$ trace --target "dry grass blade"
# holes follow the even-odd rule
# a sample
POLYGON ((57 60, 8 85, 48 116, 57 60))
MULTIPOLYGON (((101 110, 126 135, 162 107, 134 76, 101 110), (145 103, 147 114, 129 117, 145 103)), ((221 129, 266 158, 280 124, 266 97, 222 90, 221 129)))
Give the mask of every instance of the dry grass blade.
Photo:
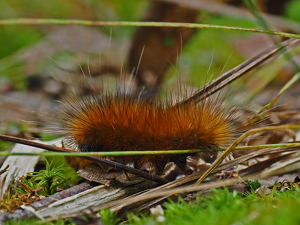
POLYGON ((206 172, 198 179, 198 181, 194 184, 197 185, 201 184, 208 175, 225 159, 228 155, 242 140, 248 136, 264 131, 276 130, 281 129, 299 129, 300 127, 300 125, 295 125, 289 124, 291 125, 283 125, 279 126, 267 127, 259 128, 248 131, 242 135, 232 144, 224 151, 220 157, 216 160, 215 161, 208 170, 204 171, 206 172))
POLYGON ((286 83, 282 89, 281 89, 277 95, 271 102, 266 105, 252 118, 248 121, 245 125, 256 122, 262 119, 271 108, 274 104, 279 98, 281 96, 295 83, 299 80, 300 80, 300 72, 298 72, 290 79, 288 83, 286 83))
POLYGON ((294 158, 290 159, 283 163, 281 163, 276 166, 265 171, 261 172, 261 176, 263 177, 275 175, 288 173, 292 171, 294 171, 300 168, 300 158, 298 157, 299 158, 294 158))
POLYGON ((183 105, 187 103, 192 101, 194 102, 198 102, 210 96, 220 90, 224 87, 245 74, 249 71, 256 67, 270 58, 275 55, 280 51, 295 44, 299 44, 300 41, 295 39, 290 39, 283 42, 278 45, 272 47, 253 57, 249 59, 232 69, 220 76, 197 91, 191 96, 176 104, 179 105, 183 105))
POLYGON ((299 147, 291 147, 293 148, 288 148, 272 149, 274 148, 268 149, 263 149, 250 153, 234 159, 228 162, 223 163, 218 166, 214 172, 217 172, 244 162, 257 157, 261 156, 274 154, 275 155, 284 153, 288 154, 292 154, 298 151, 299 151, 299 147))

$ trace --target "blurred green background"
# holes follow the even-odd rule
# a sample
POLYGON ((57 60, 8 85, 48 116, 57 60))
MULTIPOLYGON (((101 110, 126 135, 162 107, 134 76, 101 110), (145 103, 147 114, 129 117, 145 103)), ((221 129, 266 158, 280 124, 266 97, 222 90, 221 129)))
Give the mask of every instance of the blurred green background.
MULTIPOLYGON (((49 18, 72 19, 81 19, 111 21, 136 21, 140 20, 149 5, 149 1, 138 1, 130 0, 126 1, 116 0, 111 1, 73 0, 60 1, 56 0, 47 1, 29 0, 8 0, 10 1, 0 0, 1 7, 0 12, 1 19, 16 18, 49 18)), ((187 80, 190 85, 192 83, 198 86, 204 83, 200 81, 201 74, 206 75, 211 62, 211 56, 213 60, 209 73, 218 76, 222 69, 221 69, 226 63, 226 69, 230 69, 247 58, 232 45, 235 39, 239 39, 254 35, 243 32, 237 32, 208 29, 199 31, 184 48, 181 58, 180 69, 184 76, 188 76, 187 80)), ((50 26, 1 26, 0 31, 0 83, 12 85, 13 89, 22 90, 28 89, 27 76, 34 74, 46 73, 49 69, 49 58, 42 57, 29 72, 24 69, 26 62, 18 57, 21 51, 43 41, 55 28, 50 26)), ((256 22, 245 19, 231 17, 220 15, 214 15, 204 11, 199 14, 201 18, 202 23, 246 27, 259 27, 256 22)), ((95 29, 108 38, 111 30, 112 42, 129 42, 136 28, 132 27, 100 27, 95 29)), ((288 3, 285 10, 284 17, 300 22, 300 1, 294 0, 288 3)), ((71 50, 66 51, 62 50, 62 52, 56 51, 51 53, 48 57, 54 57, 63 53, 73 54, 71 50)), ((79 60, 82 64, 84 59, 83 56, 79 60)), ((87 59, 89 53, 87 52, 85 59, 87 59)), ((169 73, 174 75, 174 71, 169 73)))

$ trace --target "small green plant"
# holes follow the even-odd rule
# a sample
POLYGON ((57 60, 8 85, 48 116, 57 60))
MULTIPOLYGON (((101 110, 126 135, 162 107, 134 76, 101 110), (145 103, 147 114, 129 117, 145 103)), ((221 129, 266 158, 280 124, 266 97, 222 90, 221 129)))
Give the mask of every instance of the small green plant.
POLYGON ((261 186, 261 184, 258 180, 250 181, 251 180, 247 181, 247 182, 246 186, 251 190, 255 190, 261 186))
POLYGON ((29 176, 28 174, 29 179, 20 179, 19 186, 20 184, 21 188, 17 187, 13 188, 20 194, 26 194, 33 193, 33 191, 35 195, 43 193, 43 195, 48 196, 54 194, 57 190, 58 187, 64 186, 68 186, 67 184, 67 180, 65 177, 64 171, 68 169, 62 165, 55 167, 52 166, 52 162, 50 163, 46 160, 45 159, 46 164, 46 168, 45 170, 41 170, 37 172, 32 172, 29 176))
POLYGON ((101 215, 101 220, 103 224, 108 225, 113 225, 118 224, 119 220, 116 216, 115 212, 111 212, 110 209, 104 209, 100 211, 99 212, 100 217, 101 215))
POLYGON ((23 188, 19 188, 15 186, 12 187, 20 194, 29 194, 31 191, 32 190, 38 189, 39 187, 37 183, 30 179, 28 180, 24 179, 20 179, 20 186, 23 188))
POLYGON ((81 178, 77 174, 75 170, 69 167, 64 167, 65 160, 64 157, 54 157, 48 157, 49 160, 45 159, 46 166, 46 170, 41 170, 37 172, 33 172, 28 175, 28 179, 20 179, 19 184, 22 187, 13 187, 19 195, 24 194, 30 194, 35 196, 42 195, 48 196, 54 194, 58 188, 64 189, 68 188, 72 184, 76 184, 81 178), (48 162, 51 160, 51 163, 48 162))
POLYGON ((30 176, 32 181, 39 181, 37 184, 38 187, 42 187, 44 191, 45 195, 49 196, 55 193, 58 187, 66 183, 67 181, 63 173, 64 169, 63 165, 53 168, 52 166, 52 162, 50 163, 46 160, 45 159, 46 165, 46 169, 38 172, 33 172, 30 176))
POLYGON ((52 160, 50 164, 47 160, 45 160, 46 164, 46 169, 38 172, 34 172, 28 175, 28 179, 24 178, 20 178, 19 183, 20 187, 12 186, 15 190, 15 194, 10 194, 10 191, 6 193, 2 200, 0 200, 0 208, 6 212, 11 212, 18 208, 23 204, 30 204, 35 201, 40 199, 40 195, 48 196, 54 194, 58 188, 67 188, 69 187, 68 183, 68 179, 66 179, 66 175, 70 174, 70 168, 64 167, 62 163, 61 165, 56 167, 52 166, 52 160))

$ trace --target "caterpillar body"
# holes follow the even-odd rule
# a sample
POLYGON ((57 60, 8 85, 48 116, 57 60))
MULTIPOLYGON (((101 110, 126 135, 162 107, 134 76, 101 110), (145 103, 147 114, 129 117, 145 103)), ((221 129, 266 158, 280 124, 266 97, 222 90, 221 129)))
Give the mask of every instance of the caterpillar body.
MULTIPOLYGON (((184 105, 174 105, 172 99, 154 101, 152 100, 139 99, 118 93, 114 94, 108 93, 103 93, 99 95, 94 94, 91 98, 86 97, 80 101, 69 103, 72 109, 64 111, 62 119, 63 131, 66 136, 68 141, 73 147, 83 152, 112 151, 138 151, 161 150, 209 149, 214 149, 218 147, 223 147, 230 143, 237 134, 238 129, 235 123, 237 117, 236 110, 228 108, 221 98, 210 97, 196 104, 192 102, 184 105)), ((174 162, 181 166, 185 164, 186 155, 164 154, 166 155, 157 154, 159 155, 125 156, 119 156, 112 159, 125 164, 130 164, 139 169, 143 169, 156 174, 161 173, 165 165, 169 162, 174 162)))

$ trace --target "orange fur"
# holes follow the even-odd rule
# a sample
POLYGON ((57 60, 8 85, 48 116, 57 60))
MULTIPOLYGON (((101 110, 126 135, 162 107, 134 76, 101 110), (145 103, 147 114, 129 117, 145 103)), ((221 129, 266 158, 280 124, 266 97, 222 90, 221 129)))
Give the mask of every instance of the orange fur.
MULTIPOLYGON (((174 106, 169 100, 156 102, 136 99, 119 94, 114 95, 110 94, 105 94, 101 96, 88 99, 75 103, 70 103, 73 110, 64 114, 63 123, 66 134, 72 144, 81 151, 137 151, 160 150, 203 149, 213 149, 217 147, 225 146, 234 138, 237 133, 237 129, 234 123, 235 117, 235 112, 225 107, 221 100, 211 97, 197 104, 191 103, 181 106, 174 106)), ((114 159, 126 163, 132 163, 137 169, 146 168, 151 171, 157 172, 161 171, 167 162, 172 161, 176 162, 185 160, 185 157, 176 155, 148 155, 146 156, 128 156, 118 157, 114 159)))

